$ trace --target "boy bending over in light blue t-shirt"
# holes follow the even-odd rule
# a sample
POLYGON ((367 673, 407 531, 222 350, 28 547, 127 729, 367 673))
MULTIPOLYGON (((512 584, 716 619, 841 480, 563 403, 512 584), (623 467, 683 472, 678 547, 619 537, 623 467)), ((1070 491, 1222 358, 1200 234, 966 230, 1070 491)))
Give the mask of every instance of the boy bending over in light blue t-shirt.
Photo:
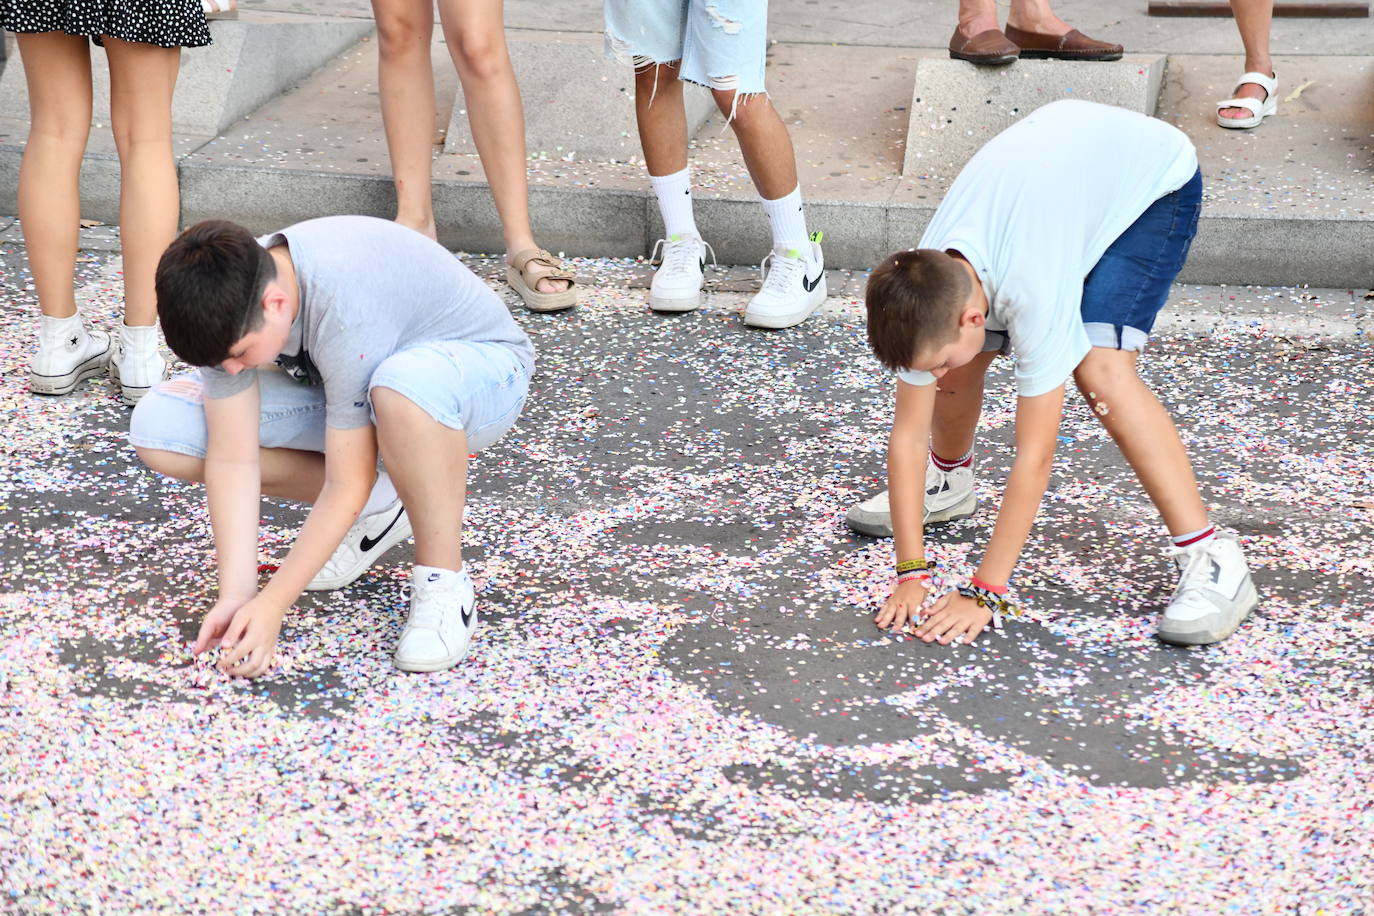
POLYGON ((1079 101, 1061 101, 1043 107, 993 139, 966 165, 938 209, 918 249, 895 253, 875 268, 867 288, 868 339, 880 362, 897 373, 896 409, 888 449, 888 490, 851 509, 846 521, 860 533, 895 536, 898 584, 877 617, 878 626, 903 628, 910 622, 926 641, 972 640, 1008 608, 1004 594, 1046 488, 1063 409, 1064 384, 1070 375, 1128 461, 1168 527, 1181 580, 1157 627, 1160 639, 1177 644, 1210 644, 1229 637, 1259 601, 1240 547, 1232 535, 1217 532, 1210 523, 1187 454, 1169 414, 1137 375, 1136 363, 1196 231, 1202 189, 1195 151, 1184 134, 1163 122, 1117 108, 1079 101), (971 583, 928 604, 932 582, 923 553, 922 527, 969 516, 975 509, 972 456, 986 370, 994 356, 1016 347, 1016 455, 988 550, 971 583))
POLYGON ((219 598, 205 615, 193 652, 220 645, 220 669, 238 676, 258 676, 270 667, 283 617, 304 590, 341 588, 357 578, 388 549, 414 534, 415 550, 409 617, 393 656, 398 669, 435 672, 463 659, 476 624, 474 588, 461 562, 460 535, 469 454, 490 445, 512 426, 523 407, 535 361, 533 347, 495 294, 435 241, 395 223, 367 217, 339 216, 302 222, 260 240, 230 222, 208 221, 189 228, 163 254, 156 276, 158 309, 167 343, 183 360, 202 369, 163 382, 141 401, 131 419, 130 440, 147 466, 170 477, 205 483, 218 560, 219 598), (295 544, 266 586, 258 590, 258 509, 261 493, 313 504, 295 544), (379 450, 386 471, 376 472, 379 450))

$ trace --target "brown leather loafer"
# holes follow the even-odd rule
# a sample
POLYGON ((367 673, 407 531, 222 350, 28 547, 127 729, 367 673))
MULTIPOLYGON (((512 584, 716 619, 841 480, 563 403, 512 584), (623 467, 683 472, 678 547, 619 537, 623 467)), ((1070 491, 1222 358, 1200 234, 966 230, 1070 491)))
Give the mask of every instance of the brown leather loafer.
POLYGON ((1027 59, 1050 59, 1104 61, 1120 60, 1124 50, 1121 45, 1097 41, 1074 29, 1062 36, 1052 35, 1023 31, 1008 24, 1004 34, 1020 48, 1020 57, 1027 59))
POLYGON ((966 38, 956 29, 949 43, 950 58, 968 61, 978 65, 997 66, 1008 64, 1016 61, 1020 49, 1001 31, 996 29, 986 30, 970 38, 966 38))

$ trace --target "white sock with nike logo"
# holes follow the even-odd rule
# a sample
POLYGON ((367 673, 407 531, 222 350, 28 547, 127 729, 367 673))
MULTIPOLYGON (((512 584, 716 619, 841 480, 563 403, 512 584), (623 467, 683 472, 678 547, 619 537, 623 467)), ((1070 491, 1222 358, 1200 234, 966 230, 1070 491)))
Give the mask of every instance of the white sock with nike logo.
POLYGON ((760 198, 761 203, 769 218, 772 229, 773 247, 796 251, 802 259, 809 262, 813 260, 811 246, 805 220, 800 190, 799 186, 783 198, 772 200, 760 198))

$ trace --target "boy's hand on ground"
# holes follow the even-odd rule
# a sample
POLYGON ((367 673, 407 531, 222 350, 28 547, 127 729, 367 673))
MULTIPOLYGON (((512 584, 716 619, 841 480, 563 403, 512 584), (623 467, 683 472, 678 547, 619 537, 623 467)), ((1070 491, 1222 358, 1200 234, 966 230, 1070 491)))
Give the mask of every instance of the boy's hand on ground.
POLYGON ((957 592, 950 592, 943 596, 928 610, 926 619, 916 628, 915 635, 927 642, 938 640, 942 645, 948 645, 954 639, 970 645, 992 620, 992 613, 972 599, 965 597, 957 592))
POLYGON ((233 616, 221 640, 221 656, 217 666, 221 672, 242 677, 256 677, 266 672, 272 662, 281 625, 286 609, 272 604, 259 596, 243 605, 233 616))
POLYGON ((218 645, 235 614, 240 608, 249 602, 252 598, 227 598, 221 597, 211 608, 204 617, 196 639, 192 647, 192 655, 198 655, 218 645))
POLYGON ((927 589, 916 580, 911 580, 900 584, 895 588, 882 609, 875 617, 875 623, 881 629, 891 628, 900 633, 904 631, 908 623, 916 623, 922 607, 930 595, 927 589))

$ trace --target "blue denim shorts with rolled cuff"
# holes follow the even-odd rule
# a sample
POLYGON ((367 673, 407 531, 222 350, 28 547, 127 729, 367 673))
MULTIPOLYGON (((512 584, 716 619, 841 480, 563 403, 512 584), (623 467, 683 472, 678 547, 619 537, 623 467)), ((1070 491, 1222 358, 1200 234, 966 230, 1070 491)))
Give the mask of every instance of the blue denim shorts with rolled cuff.
MULTIPOLYGON (((1080 312, 1091 346, 1109 349, 1143 351, 1158 316, 1166 302, 1177 274, 1181 271, 1197 229, 1202 193, 1202 177, 1199 169, 1185 186, 1155 201, 1107 249, 1085 279, 1080 312)), ((1007 331, 985 330, 983 352, 995 351, 1007 355, 1013 350, 1007 331)))
MULTIPOLYGON (((370 391, 382 386, 399 392, 444 426, 467 433, 469 452, 476 453, 491 445, 513 426, 528 396, 529 374, 517 355, 502 343, 447 341, 416 346, 391 355, 377 367, 370 381, 370 391)), ((199 372, 183 373, 156 386, 136 407, 130 421, 130 443, 136 447, 169 451, 204 459, 209 441, 199 372)), ((301 384, 276 367, 258 370, 260 410, 259 446, 321 452, 325 451, 325 388, 301 384)))
POLYGON ((736 90, 738 98, 765 93, 765 64, 767 24, 767 0, 604 0, 607 58, 640 69, 680 61, 680 79, 716 90, 736 90))

